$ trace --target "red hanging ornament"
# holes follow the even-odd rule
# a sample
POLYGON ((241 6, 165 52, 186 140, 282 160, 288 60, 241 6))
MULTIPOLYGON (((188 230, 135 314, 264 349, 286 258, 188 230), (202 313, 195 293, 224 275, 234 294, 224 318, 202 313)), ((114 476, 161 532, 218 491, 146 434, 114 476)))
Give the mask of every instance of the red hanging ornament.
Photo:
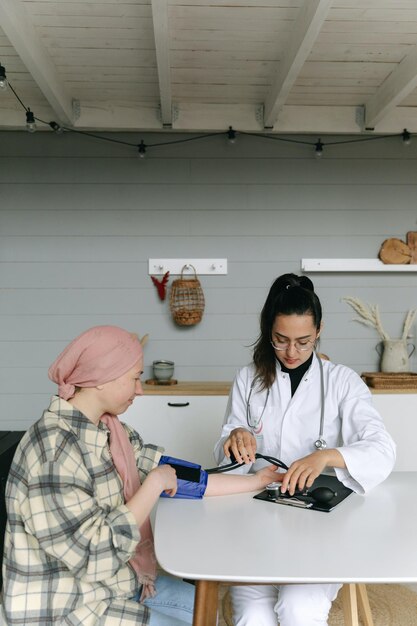
POLYGON ((164 301, 166 297, 166 288, 169 278, 169 271, 167 271, 164 275, 162 279, 160 280, 153 276, 151 276, 151 279, 153 283, 157 289, 159 297, 162 301, 164 301))

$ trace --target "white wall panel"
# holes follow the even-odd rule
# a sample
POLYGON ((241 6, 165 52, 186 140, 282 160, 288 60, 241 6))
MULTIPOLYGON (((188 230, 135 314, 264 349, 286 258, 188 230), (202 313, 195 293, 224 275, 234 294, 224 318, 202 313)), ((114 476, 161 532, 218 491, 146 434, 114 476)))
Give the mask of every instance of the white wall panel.
POLYGON ((268 184, 247 184, 245 180, 234 184, 201 184, 193 186, 179 182, 168 183, 162 180, 159 184, 132 182, 121 184, 103 182, 98 189, 96 184, 75 185, 70 183, 36 182, 36 203, 31 202, 27 186, 30 182, 19 184, 2 183, 2 195, 8 208, 13 211, 24 210, 37 212, 40 208, 57 212, 69 210, 75 212, 91 209, 101 212, 120 210, 140 211, 144 210, 173 212, 186 210, 192 213, 221 210, 235 211, 284 210, 302 210, 313 212, 319 209, 335 212, 344 211, 393 211, 400 221, 413 211, 417 203, 417 188, 411 182, 401 185, 401 214, 394 211, 398 204, 399 190, 396 185, 384 184, 383 180, 376 184, 367 183, 354 185, 344 182, 335 184, 330 180, 322 184, 306 185, 300 180, 292 184, 272 181, 268 184))
MULTIPOLYGON (((110 231, 113 236, 141 237, 144 231, 149 236, 160 237, 161 221, 171 237, 184 235, 184 223, 188 234, 194 237, 225 236, 233 237, 236 233, 236 211, 225 206, 213 207, 208 211, 177 210, 150 210, 139 208, 122 209, 114 207, 105 211, 98 208, 85 207, 78 212, 82 219, 74 219, 75 210, 69 208, 57 211, 53 209, 34 211, 30 209, 4 211, 0 212, 0 231, 3 236, 19 236, 24 228, 30 230, 31 236, 58 237, 65 232, 67 236, 107 237, 110 231), (114 219, 115 211, 118 219, 114 219)), ((341 233, 345 236, 371 236, 397 233, 401 237, 415 219, 415 209, 411 208, 399 217, 393 209, 379 211, 377 224, 373 223, 375 212, 366 208, 361 209, 361 220, 358 220, 358 211, 349 208, 337 211, 329 207, 325 209, 320 208, 314 209, 298 208, 294 215, 294 208, 273 208, 265 209, 261 204, 256 210, 248 209, 239 211, 239 232, 244 232, 250 237, 263 237, 278 236, 283 229, 286 236, 305 236, 304 226, 308 220, 308 235, 320 238, 323 232, 323 222, 326 221, 326 234, 337 236, 341 233)))
MULTIPOLYGON (((145 378, 150 376, 150 362, 159 357, 176 361, 175 377, 185 380, 231 380, 238 367, 250 361, 250 345, 257 337, 260 310, 273 279, 286 271, 300 272, 301 258, 357 257, 375 258, 384 239, 395 236, 404 239, 408 230, 417 230, 417 142, 405 148, 398 139, 326 147, 322 159, 316 160, 311 147, 241 136, 233 147, 221 137, 152 149, 144 160, 138 158, 136 149, 68 134, 59 137, 49 133, 0 133, 0 428, 24 428, 38 417, 54 388, 47 377, 47 368, 61 349, 77 334, 94 324, 117 324, 151 337, 145 351, 145 378), (160 257, 216 257, 229 259, 227 276, 201 276, 207 306, 201 325, 180 329, 171 321, 168 300, 161 303, 147 273, 148 258, 160 257)), ((320 346, 334 361, 344 363, 359 372, 378 369, 378 357, 375 347, 379 340, 374 330, 352 321, 355 313, 341 299, 348 294, 379 305, 384 326, 392 336, 399 336, 406 311, 417 306, 417 278, 415 274, 311 274, 323 304, 325 325, 320 346)), ((145 143, 177 139, 177 135, 144 136, 145 143)), ((112 135, 134 143, 141 139, 133 135, 112 135)), ((412 370, 416 370, 417 358, 411 357, 412 370)))

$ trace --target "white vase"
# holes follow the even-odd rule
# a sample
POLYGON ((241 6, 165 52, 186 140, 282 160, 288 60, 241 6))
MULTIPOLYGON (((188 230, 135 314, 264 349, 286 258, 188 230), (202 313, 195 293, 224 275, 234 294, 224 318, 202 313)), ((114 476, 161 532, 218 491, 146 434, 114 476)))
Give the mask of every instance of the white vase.
POLYGON ((403 339, 395 339, 393 340, 386 340, 382 342, 383 347, 382 349, 382 353, 378 351, 381 356, 381 361, 380 368, 381 372, 390 372, 394 373, 405 372, 410 372, 409 357, 414 352, 415 346, 411 344, 407 344, 403 339), (412 351, 407 350, 410 346, 412 351))

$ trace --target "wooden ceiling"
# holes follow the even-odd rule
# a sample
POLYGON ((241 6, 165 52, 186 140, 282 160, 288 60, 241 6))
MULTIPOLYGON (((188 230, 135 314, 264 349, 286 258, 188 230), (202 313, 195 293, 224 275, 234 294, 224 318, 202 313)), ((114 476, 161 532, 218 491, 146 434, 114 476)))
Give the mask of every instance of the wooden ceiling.
MULTIPOLYGON (((417 133, 417 0, 0 0, 0 61, 15 92, 38 119, 78 129, 108 131, 222 131, 232 126, 235 130, 278 133, 401 133, 404 128, 417 133)), ((9 89, 0 93, 0 129, 24 129, 26 121, 22 105, 9 89)))

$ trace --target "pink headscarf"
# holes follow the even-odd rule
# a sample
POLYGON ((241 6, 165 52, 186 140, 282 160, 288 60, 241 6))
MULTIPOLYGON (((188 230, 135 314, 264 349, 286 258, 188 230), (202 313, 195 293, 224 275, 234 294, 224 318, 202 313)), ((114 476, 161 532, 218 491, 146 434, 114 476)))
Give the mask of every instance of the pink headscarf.
MULTIPOLYGON (((75 387, 94 387, 115 380, 130 370, 142 356, 142 348, 138 339, 134 334, 115 326, 96 326, 86 331, 73 340, 56 359, 49 369, 49 378, 58 385, 58 395, 66 401, 75 396, 75 387)), ((105 414, 100 418, 110 430, 110 450, 115 467, 123 481, 125 502, 129 501, 140 487, 140 481, 134 452, 127 433, 116 415, 105 414)), ((149 516, 140 528, 141 539, 136 548, 135 555, 129 560, 143 586, 141 599, 155 594, 154 582, 156 578, 156 560, 151 526, 149 516)))
POLYGON ((93 387, 116 379, 131 369, 142 356, 142 347, 137 337, 125 330, 115 326, 96 326, 86 331, 77 337, 67 346, 50 367, 48 373, 50 379, 58 384, 58 396, 66 400, 72 398, 75 393, 75 386, 84 387, 93 387))

